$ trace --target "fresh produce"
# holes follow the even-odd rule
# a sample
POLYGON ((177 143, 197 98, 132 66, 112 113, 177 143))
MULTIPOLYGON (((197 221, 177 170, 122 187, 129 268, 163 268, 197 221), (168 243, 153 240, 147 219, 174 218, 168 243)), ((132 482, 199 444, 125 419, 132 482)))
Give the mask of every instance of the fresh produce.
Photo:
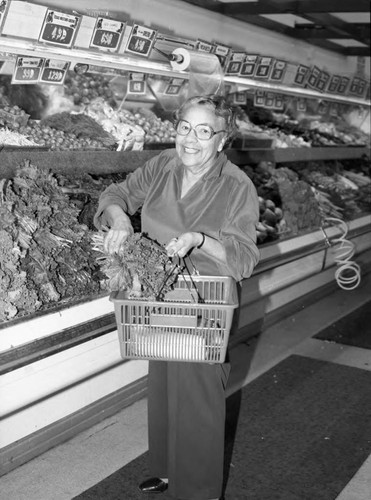
POLYGON ((64 304, 102 293, 101 281, 103 277, 95 261, 90 239, 91 233, 86 226, 78 222, 79 211, 70 201, 69 197, 61 191, 56 178, 47 170, 37 168, 26 159, 18 168, 15 176, 11 179, 1 181, 0 218, 0 321, 5 321, 62 303, 64 304))
POLYGON ((94 246, 93 249, 98 252, 97 262, 100 264, 102 272, 107 276, 107 288, 111 291, 126 291, 129 297, 139 297, 150 300, 159 300, 170 289, 176 278, 180 269, 168 256, 164 248, 156 242, 150 239, 144 233, 135 233, 125 240, 117 254, 109 254, 105 253, 103 244, 104 240, 104 234, 100 232, 92 236, 94 246))
POLYGON ((114 102, 114 94, 110 86, 111 77, 100 74, 77 74, 71 71, 67 74, 64 85, 66 96, 70 96, 76 105, 86 105, 96 98, 102 98, 111 104, 114 102))

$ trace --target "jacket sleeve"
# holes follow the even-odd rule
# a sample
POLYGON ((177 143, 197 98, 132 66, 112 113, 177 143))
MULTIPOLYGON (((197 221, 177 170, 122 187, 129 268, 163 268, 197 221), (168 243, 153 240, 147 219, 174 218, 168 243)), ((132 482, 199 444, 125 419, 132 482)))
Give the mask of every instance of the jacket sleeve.
POLYGON ((230 193, 229 204, 229 211, 223 223, 219 233, 219 238, 226 250, 228 263, 228 274, 232 276, 238 281, 250 277, 259 260, 260 254, 256 244, 257 239, 256 230, 256 226, 259 220, 259 207, 258 196, 255 187, 249 177, 246 182, 242 183, 236 183, 230 193))

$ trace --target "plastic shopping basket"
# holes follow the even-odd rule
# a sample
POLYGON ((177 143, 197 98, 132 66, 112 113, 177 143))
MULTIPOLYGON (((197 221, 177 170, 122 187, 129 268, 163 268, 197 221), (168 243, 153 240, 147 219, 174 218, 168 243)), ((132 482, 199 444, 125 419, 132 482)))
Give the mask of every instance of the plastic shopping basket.
POLYGON ((112 292, 109 299, 114 303, 121 355, 124 358, 194 362, 223 363, 225 359, 234 310, 238 305, 237 287, 235 281, 229 277, 191 275, 179 275, 174 289, 167 293, 162 301, 152 301, 127 298, 124 292, 112 292))

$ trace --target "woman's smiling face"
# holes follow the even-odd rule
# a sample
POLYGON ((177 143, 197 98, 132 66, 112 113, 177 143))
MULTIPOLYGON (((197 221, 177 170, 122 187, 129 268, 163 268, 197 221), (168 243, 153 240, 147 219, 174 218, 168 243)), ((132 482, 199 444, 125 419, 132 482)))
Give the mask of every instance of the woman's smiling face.
MULTIPOLYGON (((185 167, 190 168, 194 173, 205 172, 211 167, 219 151, 221 151, 225 141, 225 133, 218 133, 208 140, 201 140, 197 138, 194 130, 191 130, 188 135, 184 136, 177 133, 176 140, 176 150, 185 167)), ((209 105, 204 105, 196 104, 185 110, 180 119, 187 121, 192 128, 200 124, 210 126, 216 132, 225 129, 225 122, 224 118, 215 115, 213 107, 209 105)))

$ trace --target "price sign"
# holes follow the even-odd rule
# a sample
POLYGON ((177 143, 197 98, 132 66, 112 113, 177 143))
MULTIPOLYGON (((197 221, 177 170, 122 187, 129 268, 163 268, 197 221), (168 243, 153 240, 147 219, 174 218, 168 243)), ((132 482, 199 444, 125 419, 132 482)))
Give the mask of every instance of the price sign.
POLYGON ((366 90, 367 81, 359 77, 354 77, 351 82, 349 89, 349 94, 360 96, 364 95, 364 94, 366 90))
POLYGON ((297 72, 295 76, 294 81, 295 84, 300 86, 304 86, 307 80, 309 73, 310 68, 308 67, 309 66, 299 65, 297 69, 297 72))
POLYGON ((128 94, 137 95, 141 95, 146 94, 147 88, 146 75, 142 73, 130 73, 129 78, 127 92, 128 94))
POLYGON ((183 85, 184 81, 185 80, 181 79, 173 78, 175 79, 171 79, 170 83, 168 85, 165 89, 164 93, 167 95, 175 96, 179 95, 180 92, 183 85))
POLYGON ((243 61, 245 60, 246 54, 245 52, 232 52, 231 56, 228 63, 227 70, 227 74, 232 75, 238 75, 240 72, 243 61))
POLYGON ((296 104, 297 111, 304 112, 308 111, 307 110, 307 103, 305 99, 303 98, 298 98, 296 104))
POLYGON ((225 69, 228 62, 228 61, 231 51, 230 47, 220 44, 216 44, 214 47, 213 53, 217 56, 220 62, 222 68, 225 69))
POLYGON ((264 107, 265 103, 265 92, 261 90, 257 89, 255 92, 254 97, 254 106, 259 107, 264 107))
POLYGON ((274 93, 270 92, 266 92, 264 98, 264 107, 270 109, 274 108, 275 97, 274 93))
POLYGON ((233 96, 233 103, 237 105, 246 105, 247 103, 247 97, 246 92, 235 92, 233 96))
POLYGON ((287 64, 285 61, 279 60, 275 60, 273 64, 272 71, 271 70, 270 80, 277 82, 281 82, 283 79, 286 70, 287 64))
POLYGON ((48 84, 59 85, 63 84, 68 70, 71 63, 57 60, 46 59, 43 66, 39 80, 40 82, 48 84))
POLYGON ((336 93, 338 86, 340 82, 341 78, 339 75, 332 75, 327 90, 327 92, 332 93, 336 93))
POLYGON ((329 105, 328 102, 322 101, 320 101, 318 107, 318 113, 322 115, 326 115, 327 114, 329 105))
POLYGON ((259 56, 257 55, 247 55, 243 64, 242 65, 240 74, 244 76, 250 77, 254 76, 259 58, 259 56))
POLYGON ((44 58, 40 58, 26 57, 18 56, 16 60, 11 82, 13 84, 34 84, 38 82, 44 62, 44 58))
POLYGON ((284 99, 283 95, 279 94, 277 94, 275 95, 274 104, 274 108, 278 110, 283 110, 284 108, 284 99))
POLYGON ((307 84, 310 87, 314 89, 316 89, 318 81, 321 75, 321 70, 316 66, 314 66, 311 70, 311 71, 308 77, 307 84))
POLYGON ((330 106, 329 112, 330 116, 335 117, 339 116, 338 115, 338 111, 339 111, 337 103, 331 103, 330 106))
POLYGON ((206 42, 202 40, 198 40, 196 43, 196 49, 203 52, 211 53, 213 50, 213 44, 206 42))
POLYGON ((68 14, 48 9, 46 13, 43 25, 39 37, 39 41, 66 47, 71 47, 78 27, 81 16, 68 14))
POLYGON ((92 38, 90 43, 90 47, 99 48, 97 49, 113 52, 117 51, 122 38, 123 33, 125 29, 126 23, 105 18, 101 17, 98 17, 93 33, 92 38))
POLYGON ((327 72, 323 71, 322 71, 320 75, 316 84, 316 88, 321 92, 324 92, 330 79, 330 75, 327 72))
POLYGON ((261 57, 258 63, 255 73, 255 78, 264 79, 268 79, 270 74, 271 68, 273 62, 273 58, 269 57, 261 57))
POLYGON ((134 24, 131 31, 125 51, 140 56, 148 57, 150 53, 154 43, 156 39, 157 31, 147 27, 134 24))
POLYGON ((341 77, 337 90, 337 93, 340 94, 345 94, 350 82, 350 78, 346 77, 341 77))

